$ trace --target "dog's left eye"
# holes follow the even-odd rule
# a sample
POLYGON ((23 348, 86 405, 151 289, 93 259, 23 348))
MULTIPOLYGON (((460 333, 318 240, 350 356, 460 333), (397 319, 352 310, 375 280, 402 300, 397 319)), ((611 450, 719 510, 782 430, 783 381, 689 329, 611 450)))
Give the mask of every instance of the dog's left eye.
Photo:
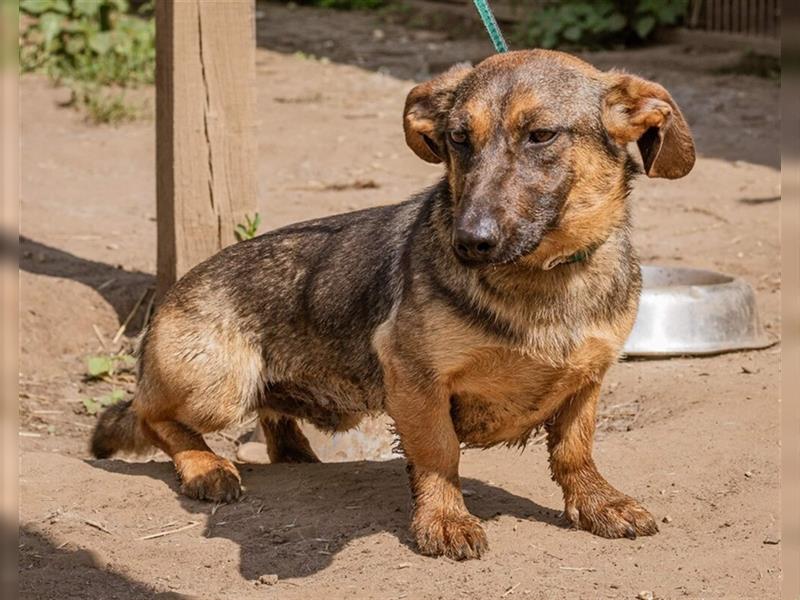
POLYGON ((545 144, 551 141, 556 137, 558 132, 553 130, 543 129, 538 129, 530 132, 528 139, 530 143, 537 145, 545 144))
POLYGON ((468 138, 466 133, 462 131, 451 131, 449 134, 450 141, 455 144, 460 145, 467 143, 468 138))

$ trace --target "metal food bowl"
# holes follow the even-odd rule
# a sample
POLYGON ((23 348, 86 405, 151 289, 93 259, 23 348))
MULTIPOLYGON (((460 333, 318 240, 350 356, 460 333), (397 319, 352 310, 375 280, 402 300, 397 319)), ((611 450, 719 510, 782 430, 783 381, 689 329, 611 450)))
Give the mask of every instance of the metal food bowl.
POLYGON ((623 349, 625 355, 635 357, 657 357, 681 355, 707 355, 737 350, 766 348, 775 342, 762 329, 757 313, 755 295, 751 287, 743 280, 718 273, 700 269, 642 266, 643 286, 638 314, 632 331, 623 349))

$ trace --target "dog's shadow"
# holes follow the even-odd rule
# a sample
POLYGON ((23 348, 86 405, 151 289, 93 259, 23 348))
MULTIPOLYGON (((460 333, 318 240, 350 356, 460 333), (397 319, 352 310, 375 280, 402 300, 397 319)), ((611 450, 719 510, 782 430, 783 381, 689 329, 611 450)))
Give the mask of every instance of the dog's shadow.
POLYGON ((102 262, 82 258, 65 251, 19 235, 19 269, 33 274, 72 280, 92 288, 101 295, 116 312, 121 324, 126 318, 144 289, 155 286, 155 277, 150 274, 115 266, 102 262))
MULTIPOLYGON (((245 492, 240 502, 220 506, 214 511, 209 503, 190 499, 177 493, 179 487, 171 462, 132 463, 110 460, 88 461, 92 465, 110 472, 160 479, 177 494, 183 507, 189 512, 209 515, 204 536, 228 538, 240 546, 240 573, 250 581, 266 574, 276 574, 280 578, 304 577, 322 570, 332 562, 334 556, 352 540, 384 532, 392 534, 404 545, 413 549, 414 545, 408 529, 410 502, 404 459, 382 462, 359 462, 293 465, 286 464, 240 465, 245 492)), ((461 478, 468 510, 485 521, 503 515, 540 521, 559 527, 565 526, 559 512, 475 479, 461 478)))

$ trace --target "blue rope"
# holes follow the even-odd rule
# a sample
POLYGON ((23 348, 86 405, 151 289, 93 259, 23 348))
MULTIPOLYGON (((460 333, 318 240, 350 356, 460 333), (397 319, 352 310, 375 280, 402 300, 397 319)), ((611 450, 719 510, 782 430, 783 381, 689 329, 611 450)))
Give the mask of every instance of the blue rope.
POLYGON ((490 7, 487 0, 473 0, 474 4, 495 48, 496 52, 501 53, 508 51, 508 47, 490 7))

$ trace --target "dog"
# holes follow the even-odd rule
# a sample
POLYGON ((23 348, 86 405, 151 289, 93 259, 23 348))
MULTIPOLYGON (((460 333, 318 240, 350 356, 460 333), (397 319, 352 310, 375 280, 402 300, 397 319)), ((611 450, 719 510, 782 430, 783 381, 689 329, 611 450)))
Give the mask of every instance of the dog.
POLYGON ((563 490, 566 516, 573 526, 611 539, 657 533, 655 518, 635 500, 614 488, 600 473, 591 455, 597 403, 604 374, 617 359, 635 320, 641 283, 639 262, 631 243, 629 193, 636 174, 679 179, 692 169, 696 155, 688 125, 670 94, 660 85, 623 72, 603 72, 568 54, 540 49, 497 54, 474 66, 460 64, 409 91, 403 117, 406 143, 422 160, 446 166, 442 181, 408 201, 288 226, 226 248, 189 272, 167 292, 140 343, 138 387, 133 400, 110 407, 99 417, 90 449, 97 458, 158 447, 172 457, 185 495, 214 502, 235 500, 240 494, 241 477, 233 463, 213 453, 201 437, 257 413, 272 462, 315 462, 319 460, 297 424, 300 419, 331 433, 355 428, 364 416, 384 412, 390 416, 407 462, 413 502, 411 529, 422 554, 462 559, 479 557, 489 548, 481 522, 467 511, 459 485, 460 448, 524 445, 533 431, 545 428, 551 475, 563 490), (637 143, 641 161, 627 147, 637 143))

